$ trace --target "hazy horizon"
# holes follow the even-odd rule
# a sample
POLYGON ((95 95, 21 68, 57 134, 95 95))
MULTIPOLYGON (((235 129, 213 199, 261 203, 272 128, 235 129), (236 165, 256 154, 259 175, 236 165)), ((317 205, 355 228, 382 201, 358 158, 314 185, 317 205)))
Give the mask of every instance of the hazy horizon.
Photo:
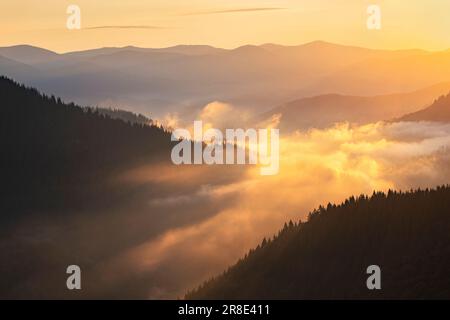
POLYGON ((433 53, 450 51, 450 46, 440 49, 429 49, 417 47, 393 48, 372 47, 348 43, 341 43, 319 39, 295 44, 285 44, 273 42, 247 43, 236 46, 226 47, 215 46, 207 43, 176 43, 166 46, 161 47, 157 46, 139 46, 131 44, 127 44, 118 46, 105 46, 84 48, 76 49, 76 48, 69 51, 64 51, 52 50, 52 48, 35 45, 28 43, 14 43, 1 45, 0 48, 22 47, 20 46, 28 47, 32 47, 49 51, 62 55, 79 52, 107 49, 123 49, 127 48, 146 49, 167 49, 179 47, 208 47, 230 51, 245 47, 261 47, 270 45, 286 47, 298 47, 313 44, 327 44, 352 48, 360 48, 378 51, 415 51, 415 50, 433 53))

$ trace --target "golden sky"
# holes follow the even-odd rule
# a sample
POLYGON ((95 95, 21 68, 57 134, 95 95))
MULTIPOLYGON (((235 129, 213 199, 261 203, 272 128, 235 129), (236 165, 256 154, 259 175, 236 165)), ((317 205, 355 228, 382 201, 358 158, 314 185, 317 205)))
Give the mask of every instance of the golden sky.
POLYGON ((18 0, 10 1, 2 0, 0 4, 0 46, 20 44, 30 44, 62 52, 107 46, 121 46, 132 45, 144 47, 163 47, 180 44, 206 44, 220 47, 231 48, 246 44, 278 43, 292 45, 319 40, 377 48, 397 49, 406 48, 419 48, 431 50, 440 50, 450 48, 450 1, 446 0, 252 0, 239 1, 233 0, 78 0, 18 0), (367 30, 366 23, 368 15, 366 11, 369 4, 379 4, 382 14, 382 30, 367 30), (66 29, 67 7, 71 4, 77 4, 81 10, 81 30, 70 30, 66 29))

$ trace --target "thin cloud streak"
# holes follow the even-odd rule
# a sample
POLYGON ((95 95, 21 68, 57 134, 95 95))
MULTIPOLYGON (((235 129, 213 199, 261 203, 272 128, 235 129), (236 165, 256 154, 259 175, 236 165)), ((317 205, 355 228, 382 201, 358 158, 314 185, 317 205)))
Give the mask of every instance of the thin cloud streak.
POLYGON ((276 7, 261 7, 259 8, 244 8, 232 9, 220 10, 212 11, 194 12, 183 14, 184 15, 204 15, 214 14, 235 13, 247 12, 268 11, 281 10, 285 10, 288 8, 276 7))
POLYGON ((155 26, 149 26, 143 25, 139 26, 131 25, 118 25, 116 26, 112 25, 109 25, 105 26, 96 26, 84 28, 82 29, 87 30, 106 29, 165 29, 165 27, 155 26))

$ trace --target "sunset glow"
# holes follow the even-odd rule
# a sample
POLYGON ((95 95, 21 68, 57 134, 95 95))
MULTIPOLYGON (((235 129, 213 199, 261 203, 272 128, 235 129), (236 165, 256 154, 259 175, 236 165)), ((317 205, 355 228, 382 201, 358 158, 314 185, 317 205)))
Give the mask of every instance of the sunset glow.
POLYGON ((247 1, 225 0, 212 1, 202 0, 188 1, 184 0, 164 1, 160 0, 98 1, 81 0, 71 1, 45 0, 41 1, 27 0, 10 1, 0 3, 0 45, 29 44, 61 52, 108 46, 116 46, 165 47, 180 44, 207 44, 219 47, 232 48, 247 44, 277 43, 287 45, 294 45, 316 40, 322 40, 372 48, 394 49, 409 48, 420 48, 428 50, 442 50, 450 47, 448 11, 450 13, 450 2, 438 0, 422 1, 381 0, 376 2, 380 7, 382 14, 382 30, 373 31, 366 29, 367 7, 374 1, 356 0, 339 1, 331 0, 305 1, 273 0, 251 0, 247 1), (81 8, 82 30, 66 30, 66 10, 69 4, 77 4, 81 8))

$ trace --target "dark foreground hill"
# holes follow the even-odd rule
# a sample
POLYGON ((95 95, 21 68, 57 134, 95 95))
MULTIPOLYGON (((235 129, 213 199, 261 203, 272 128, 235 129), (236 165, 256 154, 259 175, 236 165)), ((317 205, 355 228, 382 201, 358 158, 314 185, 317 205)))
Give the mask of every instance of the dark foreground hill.
MULTIPOLYGON (((93 278, 89 284, 97 290, 106 290, 104 285, 94 282, 99 274, 92 275, 98 263, 146 237, 157 228, 151 229, 157 213, 132 208, 130 204, 137 202, 130 196, 133 190, 131 186, 115 182, 114 176, 141 163, 159 163, 170 159, 170 133, 158 127, 138 124, 112 118, 92 109, 64 103, 58 98, 46 96, 33 89, 22 86, 6 78, 0 77, 0 144, 1 148, 0 169, 1 173, 0 214, 0 272, 3 276, 0 282, 0 299, 13 298, 69 298, 71 292, 65 288, 65 271, 68 265, 79 264, 83 266, 84 275, 93 278), (139 212, 144 212, 149 223, 137 222, 139 212), (117 214, 114 209, 127 206, 127 214, 117 214), (142 226, 145 232, 135 226, 142 226)), ((116 112, 112 116, 124 116, 116 112)), ((93 288, 86 294, 92 294, 93 288)))
POLYGON ((170 133, 156 126, 138 124, 129 114, 110 111, 110 115, 105 114, 105 110, 97 110, 64 103, 59 99, 41 94, 37 90, 22 86, 6 78, 0 77, 0 143, 2 150, 2 156, 0 162, 2 193, 0 208, 2 208, 2 219, 11 214, 17 215, 30 208, 34 211, 67 208, 77 208, 87 203, 92 207, 93 201, 102 202, 102 196, 107 196, 108 200, 112 198, 111 194, 114 190, 109 189, 107 177, 120 170, 144 161, 148 162, 170 156, 170 133), (125 117, 131 118, 129 122, 114 118, 125 117))
POLYGON ((94 298, 147 299, 154 287, 166 288, 168 296, 175 296, 191 275, 178 275, 164 264, 155 268, 141 268, 142 258, 130 259, 130 252, 170 230, 197 223, 215 214, 222 202, 230 201, 231 196, 218 201, 208 201, 206 196, 197 197, 197 190, 207 183, 228 184, 243 176, 242 166, 219 166, 175 166, 169 158, 173 144, 170 132, 156 126, 148 125, 148 119, 125 112, 88 108, 64 103, 58 98, 43 95, 34 89, 24 87, 6 78, 0 78, 0 145, 1 149, 0 168, 1 173, 0 188, 0 299, 90 299, 94 298), (68 290, 66 268, 75 264, 82 268, 82 290, 68 290), (192 195, 196 201, 183 201, 160 205, 167 200, 183 198, 192 195))
POLYGON ((329 205, 311 213, 307 222, 295 224, 288 223, 273 240, 265 241, 222 275, 205 283, 199 288, 187 294, 186 299, 279 299, 386 298, 390 299, 431 298, 450 298, 450 186, 430 190, 402 193, 390 192, 386 195, 382 193, 374 193, 372 197, 351 198, 339 205, 329 205), (366 283, 368 276, 365 271, 369 265, 378 265, 381 269, 381 290, 368 290, 366 283))

